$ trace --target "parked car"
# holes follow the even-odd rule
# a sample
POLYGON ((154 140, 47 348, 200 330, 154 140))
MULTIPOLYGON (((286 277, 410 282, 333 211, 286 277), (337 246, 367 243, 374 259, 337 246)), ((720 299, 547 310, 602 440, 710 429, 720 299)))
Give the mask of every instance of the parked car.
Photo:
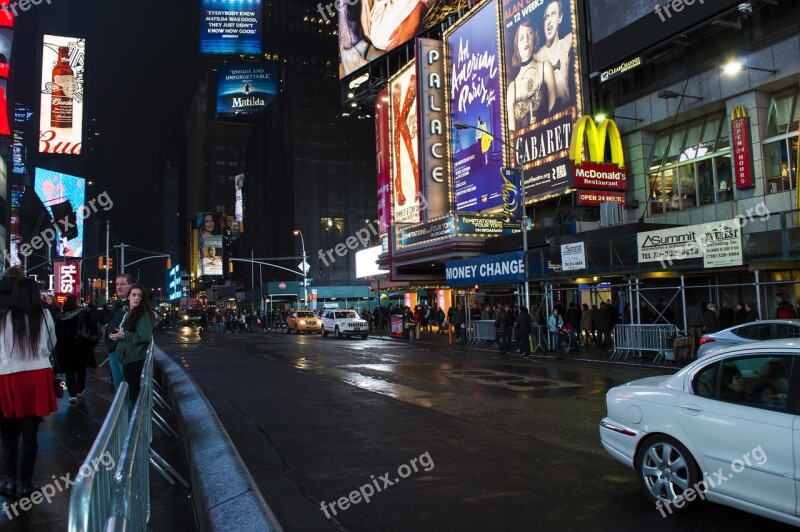
POLYGON ((287 318, 287 333, 294 332, 298 334, 302 332, 315 332, 320 333, 322 329, 322 321, 311 311, 292 311, 287 318))
POLYGON ((360 335, 362 339, 367 339, 369 328, 367 321, 361 318, 355 310, 335 309, 324 309, 322 316, 322 335, 326 337, 329 333, 333 333, 337 338, 347 337, 348 338, 352 335, 360 335))
POLYGON ((748 343, 773 339, 800 339, 800 319, 777 319, 773 320, 764 320, 751 322, 735 326, 715 333, 703 335, 699 341, 700 345, 697 352, 697 358, 703 357, 727 347, 748 343))
POLYGON ((606 401, 607 415, 600 424, 600 438, 603 446, 611 456, 635 470, 644 494, 664 516, 683 509, 698 499, 705 499, 800 527, 797 484, 800 473, 800 439, 797 432, 800 401, 800 341, 775 340, 731 347, 694 361, 674 375, 642 379, 608 390, 606 401))

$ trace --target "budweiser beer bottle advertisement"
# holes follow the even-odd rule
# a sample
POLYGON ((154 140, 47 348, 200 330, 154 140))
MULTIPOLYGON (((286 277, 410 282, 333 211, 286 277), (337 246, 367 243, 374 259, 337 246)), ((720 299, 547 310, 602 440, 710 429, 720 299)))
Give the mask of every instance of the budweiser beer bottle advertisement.
POLYGON ((69 63, 69 48, 66 46, 58 46, 58 59, 56 65, 52 71, 51 116, 51 127, 56 128, 71 128, 73 123, 73 94, 74 72, 69 63))
POLYGON ((44 35, 42 45, 40 126, 39 133, 39 152, 63 155, 80 155, 82 147, 82 122, 83 114, 85 43, 84 38, 48 35, 44 35))

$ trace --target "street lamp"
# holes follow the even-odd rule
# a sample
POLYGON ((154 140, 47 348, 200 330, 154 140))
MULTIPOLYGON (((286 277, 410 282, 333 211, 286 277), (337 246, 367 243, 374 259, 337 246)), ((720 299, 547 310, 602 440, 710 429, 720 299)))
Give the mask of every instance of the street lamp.
MULTIPOLYGON (((525 208, 525 190, 524 171, 522 162, 518 162, 518 167, 520 175, 520 190, 523 215, 520 221, 520 225, 522 234, 522 243, 524 256, 525 274, 524 289, 525 307, 529 309, 529 299, 528 262, 527 220, 525 208)), ((474 129, 491 136, 505 146, 513 150, 520 156, 521 150, 505 142, 501 139, 491 134, 489 131, 461 121, 456 121, 453 125, 457 130, 470 129, 474 129)))
POLYGON ((304 240, 302 232, 298 229, 293 231, 294 236, 300 236, 301 240, 301 244, 303 257, 303 261, 301 265, 303 276, 304 298, 304 303, 306 307, 308 307, 307 286, 307 268, 308 264, 306 260, 306 253, 304 244, 304 240))

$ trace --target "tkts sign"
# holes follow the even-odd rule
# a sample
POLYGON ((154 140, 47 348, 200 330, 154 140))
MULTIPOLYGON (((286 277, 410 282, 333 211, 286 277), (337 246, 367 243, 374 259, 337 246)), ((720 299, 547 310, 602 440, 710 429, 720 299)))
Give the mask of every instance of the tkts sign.
POLYGON ((81 262, 73 261, 68 262, 64 261, 58 261, 54 263, 55 271, 55 283, 54 290, 56 299, 60 301, 64 299, 69 295, 75 295, 80 298, 80 280, 81 276, 80 271, 81 262))
POLYGON ((589 196, 599 197, 606 196, 611 201, 619 201, 620 196, 624 204, 624 194, 605 195, 594 191, 626 191, 628 172, 624 162, 624 157, 620 133, 614 121, 609 119, 603 121, 599 127, 591 116, 586 115, 580 118, 574 127, 570 147, 570 158, 572 162, 573 178, 573 185, 579 189, 578 205, 596 205, 595 201, 586 201, 589 196), (604 162, 607 139, 610 147, 611 163, 604 162), (584 148, 588 144, 588 158, 584 148))

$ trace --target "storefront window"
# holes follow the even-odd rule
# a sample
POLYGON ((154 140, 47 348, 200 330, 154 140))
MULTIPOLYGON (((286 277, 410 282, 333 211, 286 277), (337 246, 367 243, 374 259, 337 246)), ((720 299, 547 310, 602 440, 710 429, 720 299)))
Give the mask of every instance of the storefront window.
POLYGON ((724 111, 719 111, 687 123, 678 125, 670 132, 663 132, 656 137, 650 163, 650 173, 648 178, 650 213, 656 214, 674 210, 680 210, 733 199, 730 166, 731 159, 728 128, 724 119, 724 111))
POLYGON ((797 148, 798 140, 797 121, 790 118, 800 111, 800 92, 799 87, 795 85, 791 90, 782 92, 773 96, 770 102, 765 137, 763 143, 766 184, 765 193, 775 193, 787 190, 793 190, 796 186, 798 153, 797 148))

